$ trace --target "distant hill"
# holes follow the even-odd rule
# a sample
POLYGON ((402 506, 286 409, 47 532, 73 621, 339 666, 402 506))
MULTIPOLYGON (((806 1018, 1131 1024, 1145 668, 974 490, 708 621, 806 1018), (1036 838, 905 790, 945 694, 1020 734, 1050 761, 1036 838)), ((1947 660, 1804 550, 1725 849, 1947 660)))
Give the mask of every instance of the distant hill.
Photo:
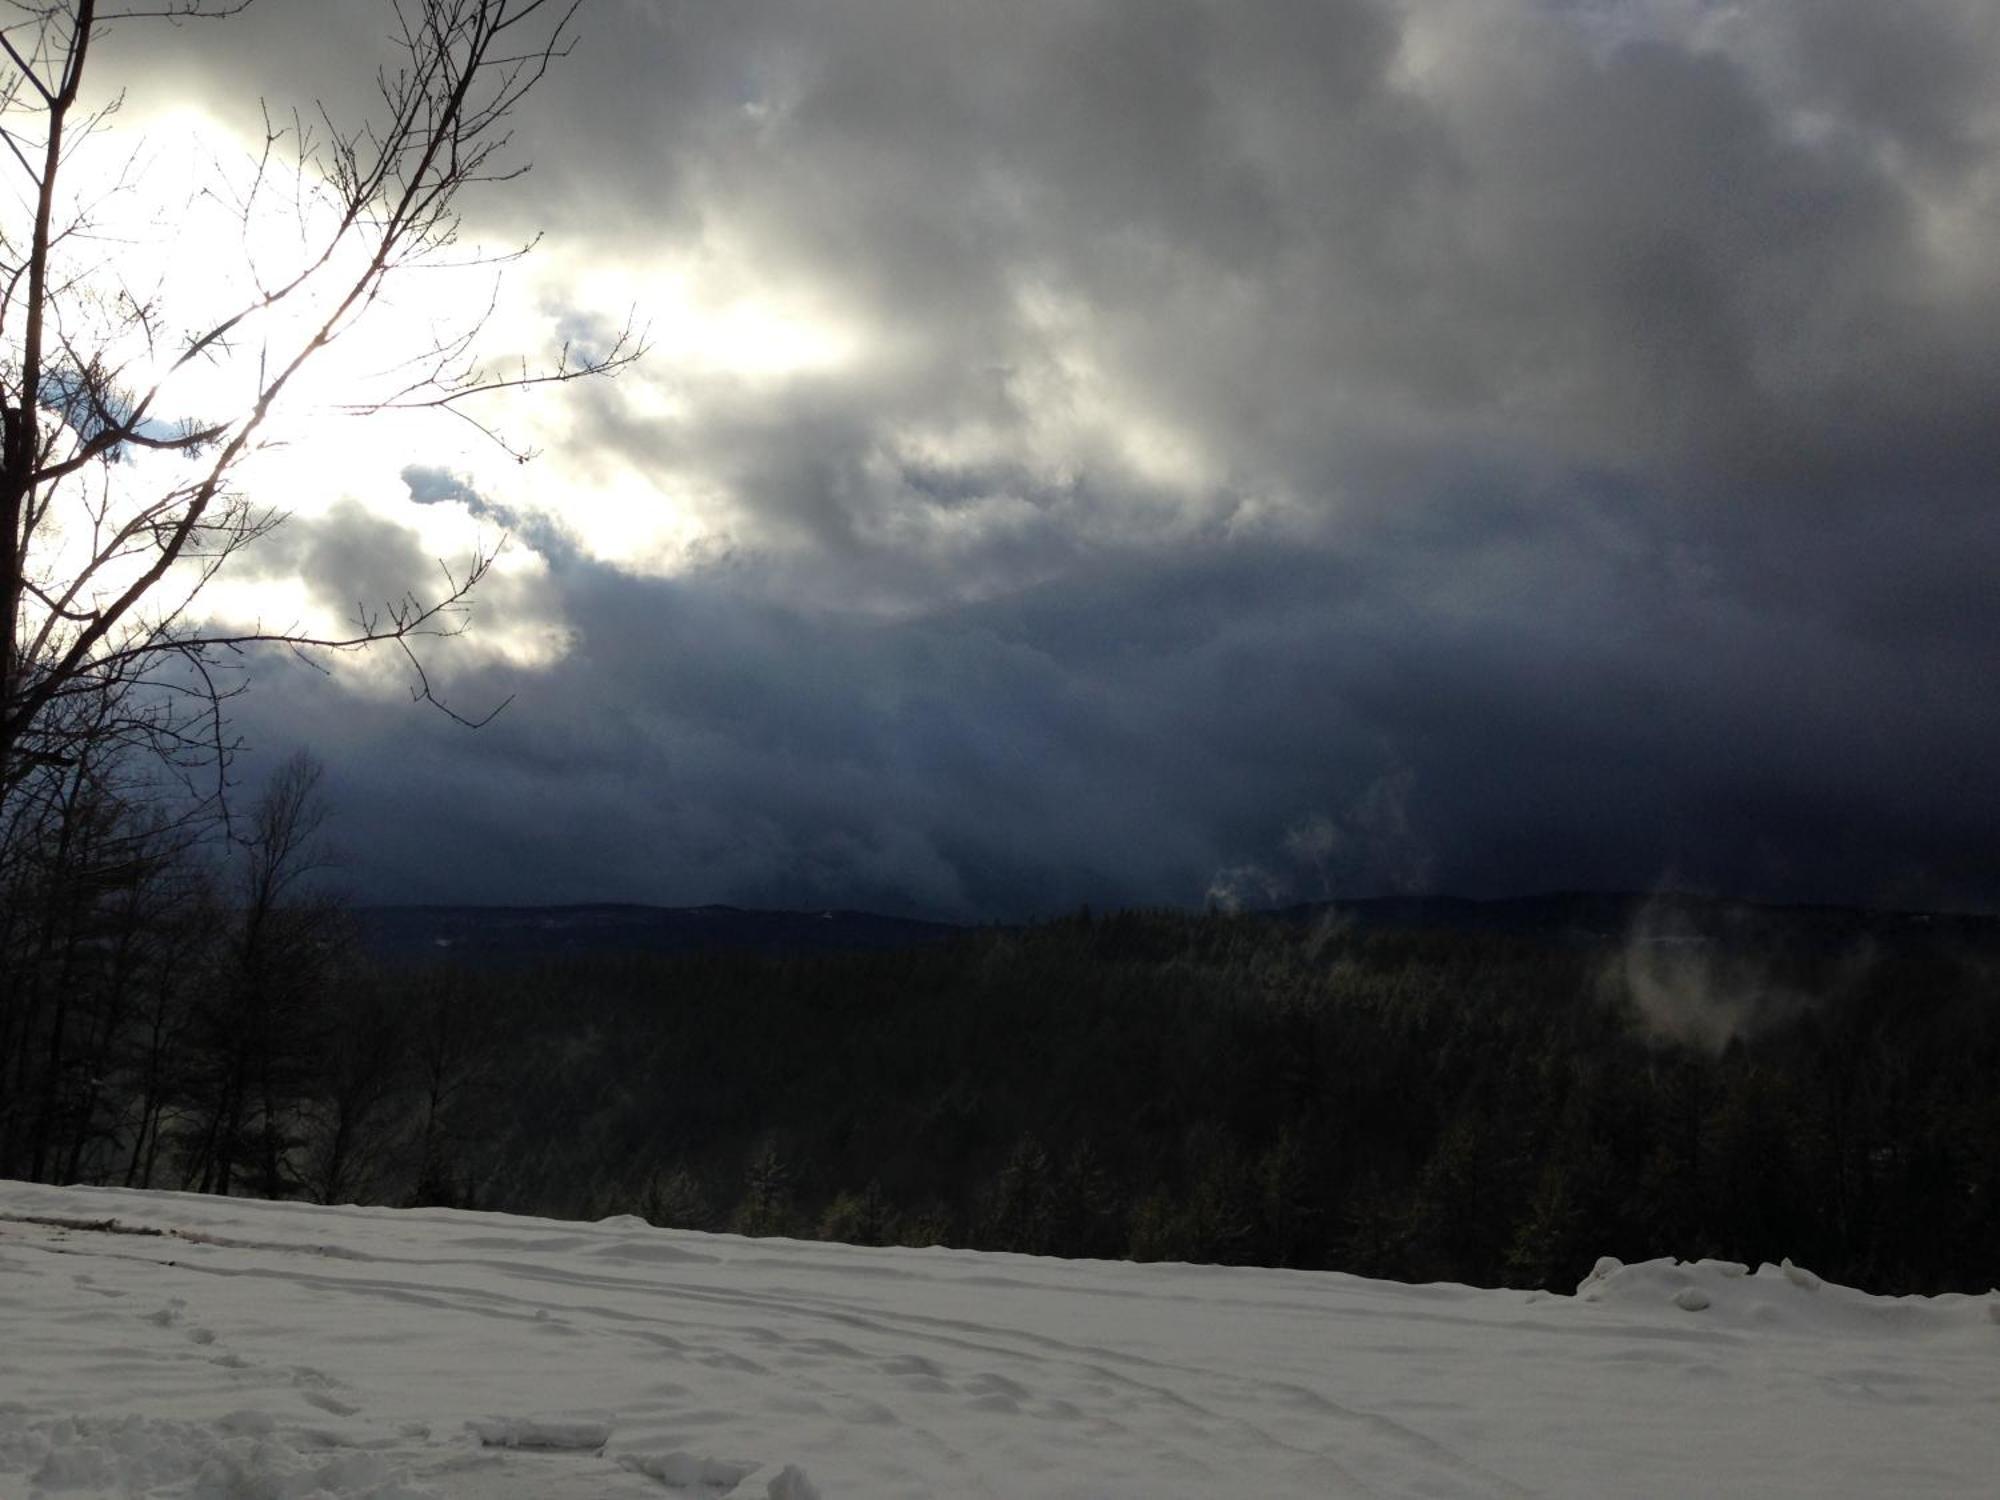
MULTIPOLYGON (((1900 951, 1966 947, 2000 950, 2000 916, 1901 912, 1827 906, 1775 906, 1683 893, 1577 892, 1482 900, 1447 896, 1388 897, 1301 904, 1254 915, 1289 924, 1348 922, 1366 930, 1488 933, 1583 948, 1635 943, 1825 953, 1869 942, 1900 951)), ((753 910, 724 905, 670 908, 631 904, 593 904, 548 907, 384 906, 354 908, 352 914, 367 948, 379 957, 515 962, 585 954, 734 952, 793 955, 888 951, 943 942, 974 929, 958 925, 849 910, 753 910)))
POLYGON ((672 909, 624 903, 546 907, 384 906, 355 908, 352 915, 369 950, 384 958, 434 957, 508 962, 596 953, 677 953, 743 951, 775 955, 891 950, 944 941, 964 929, 945 924, 845 910, 761 911, 718 905, 672 909))

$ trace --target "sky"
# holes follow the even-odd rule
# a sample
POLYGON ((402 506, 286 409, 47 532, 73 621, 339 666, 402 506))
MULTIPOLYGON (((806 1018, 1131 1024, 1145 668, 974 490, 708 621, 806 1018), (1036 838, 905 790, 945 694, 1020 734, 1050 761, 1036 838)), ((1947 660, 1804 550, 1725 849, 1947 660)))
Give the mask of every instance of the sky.
MULTIPOLYGON (((503 402, 492 418, 541 454, 519 465, 461 422, 304 423, 251 477, 292 518, 239 567, 214 607, 343 611, 435 576, 436 559, 508 535, 469 634, 426 657, 455 708, 508 707, 477 732, 413 704, 395 663, 262 661, 236 711, 245 784, 302 745, 326 762, 346 885, 363 901, 842 905, 980 921, 1102 905, 1677 886, 1771 899, 1992 908, 2000 890, 2000 7, 1960 0, 1093 0, 1019 6, 940 0, 588 0, 573 50, 517 114, 514 149, 533 171, 464 200, 468 243, 540 242, 498 285, 488 347, 500 355, 599 345, 635 307, 652 349, 621 377, 503 402)), ((380 6, 262 3, 231 22, 113 34, 97 82, 129 90, 121 130, 164 144, 151 180, 207 171, 261 133, 260 102, 361 111, 387 32, 380 6)), ((397 313, 483 305, 494 284, 474 271, 413 286, 397 313)))

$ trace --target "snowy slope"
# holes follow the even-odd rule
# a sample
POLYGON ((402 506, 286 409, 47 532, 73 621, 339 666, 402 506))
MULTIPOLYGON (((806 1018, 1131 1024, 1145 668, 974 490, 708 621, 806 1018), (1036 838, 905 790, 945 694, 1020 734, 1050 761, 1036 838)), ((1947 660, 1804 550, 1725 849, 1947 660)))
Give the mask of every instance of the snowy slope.
POLYGON ((906 1496, 1109 1497, 1984 1494, 2000 1482, 2000 1296, 1883 1299, 1816 1282, 1808 1274, 1662 1262, 1600 1269, 1576 1297, 1384 1283, 1320 1274, 1068 1262, 944 1251, 881 1250, 435 1211, 336 1208, 0 1183, 0 1496, 150 1495, 226 1500, 414 1500, 419 1497, 719 1496, 877 1500, 906 1496), (116 1221, 116 1233, 30 1220, 116 1221))

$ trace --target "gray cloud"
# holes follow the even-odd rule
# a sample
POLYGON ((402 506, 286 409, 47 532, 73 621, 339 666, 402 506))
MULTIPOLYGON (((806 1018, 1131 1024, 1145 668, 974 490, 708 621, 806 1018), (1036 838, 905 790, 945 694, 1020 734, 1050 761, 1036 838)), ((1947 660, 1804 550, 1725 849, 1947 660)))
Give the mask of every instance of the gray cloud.
MULTIPOLYGON (((1402 776, 1396 838, 1341 879, 1407 885, 1410 849, 1430 885, 1474 892, 1685 881, 1777 896, 1992 903, 1996 871, 2000 548, 2000 277, 1993 272, 2000 26, 1979 0, 1493 7, 1438 0, 993 6, 914 0, 597 5, 576 56, 522 123, 540 166, 495 213, 499 228, 742 257, 745 280, 808 286, 863 333, 854 364, 770 382, 660 368, 672 414, 642 416, 616 383, 575 395, 587 446, 567 462, 627 462, 701 509, 702 562, 672 580, 637 578, 592 559, 549 508, 517 515, 418 461, 404 472, 415 501, 455 500, 513 530, 551 562, 527 607, 565 622, 576 649, 546 673, 452 666, 460 693, 518 691, 515 709, 477 738, 277 674, 248 711, 311 726, 338 765, 370 888, 392 895, 835 901, 1002 915, 1090 900, 1199 900, 1219 870, 1286 867, 1288 834, 1321 808, 1334 826, 1402 776)), ((217 48, 183 71, 227 92, 269 92, 262 59, 217 48)), ((317 65, 366 50, 358 31, 286 12, 283 27, 324 27, 317 65)), ((354 542, 327 577, 394 567, 354 542)))
MULTIPOLYGON (((438 578, 436 560, 426 553, 416 533, 347 497, 318 517, 289 516, 232 564, 231 575, 276 580, 301 579, 315 602, 341 620, 352 620, 357 611, 377 610, 402 598, 433 591, 438 578)), ((283 627, 289 622, 267 621, 272 627, 283 627)))
POLYGON ((575 561, 579 554, 579 543, 560 518, 540 510, 522 510, 490 500, 462 476, 436 466, 408 464, 399 473, 413 502, 424 505, 452 502, 462 505, 470 516, 492 522, 545 560, 552 567, 559 568, 575 561))
POLYGON ((881 624, 748 601, 729 576, 663 583, 581 568, 563 583, 577 648, 553 673, 459 672, 445 678, 461 704, 520 694, 506 715, 476 736, 399 704, 356 703, 334 682, 264 678, 246 712, 284 717, 251 737, 276 749, 304 736, 335 762, 363 888, 409 898, 730 900, 804 905, 846 901, 971 916, 1059 910, 1080 900, 1199 900, 1218 873, 1250 862, 1281 869, 1302 808, 1337 807, 1354 840, 1338 873, 1342 889, 1396 889, 1414 867, 1436 887, 1475 891, 1632 884, 1638 870, 1672 869, 1688 882, 1799 896, 1961 900, 1980 891, 1999 813, 1975 750, 1999 731, 1968 673, 1954 684, 1971 720, 1888 732, 1851 714, 1856 699, 1916 717, 1943 682, 1906 683, 1893 660, 1842 686, 1817 676, 1823 642, 1807 636, 1773 651, 1753 621, 1707 622, 1693 641, 1582 639, 1561 619, 1495 632, 1490 618, 1417 630, 1393 612, 1395 582, 1329 577, 1316 559, 1229 550, 1169 566, 1130 567, 1021 597, 881 624))

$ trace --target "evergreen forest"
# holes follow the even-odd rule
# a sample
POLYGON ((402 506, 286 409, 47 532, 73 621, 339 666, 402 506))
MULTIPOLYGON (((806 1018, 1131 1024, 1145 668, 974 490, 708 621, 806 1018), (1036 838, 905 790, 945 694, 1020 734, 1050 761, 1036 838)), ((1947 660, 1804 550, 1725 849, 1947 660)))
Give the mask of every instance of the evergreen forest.
POLYGON ((1357 923, 1333 910, 1291 917, 1145 910, 1092 914, 862 953, 577 953, 498 963, 371 955, 350 915, 313 895, 316 774, 298 761, 224 840, 195 836, 99 789, 39 825, 12 825, 0 903, 0 1176, 337 1201, 456 1206, 575 1218, 630 1214, 679 1228, 1031 1253, 1330 1269, 1398 1279, 1571 1289, 1599 1255, 1792 1259, 1834 1279, 1887 1293, 1986 1289, 2000 1260, 2000 951, 1977 923, 1890 942, 1858 929, 1809 941, 1519 933, 1357 923))

